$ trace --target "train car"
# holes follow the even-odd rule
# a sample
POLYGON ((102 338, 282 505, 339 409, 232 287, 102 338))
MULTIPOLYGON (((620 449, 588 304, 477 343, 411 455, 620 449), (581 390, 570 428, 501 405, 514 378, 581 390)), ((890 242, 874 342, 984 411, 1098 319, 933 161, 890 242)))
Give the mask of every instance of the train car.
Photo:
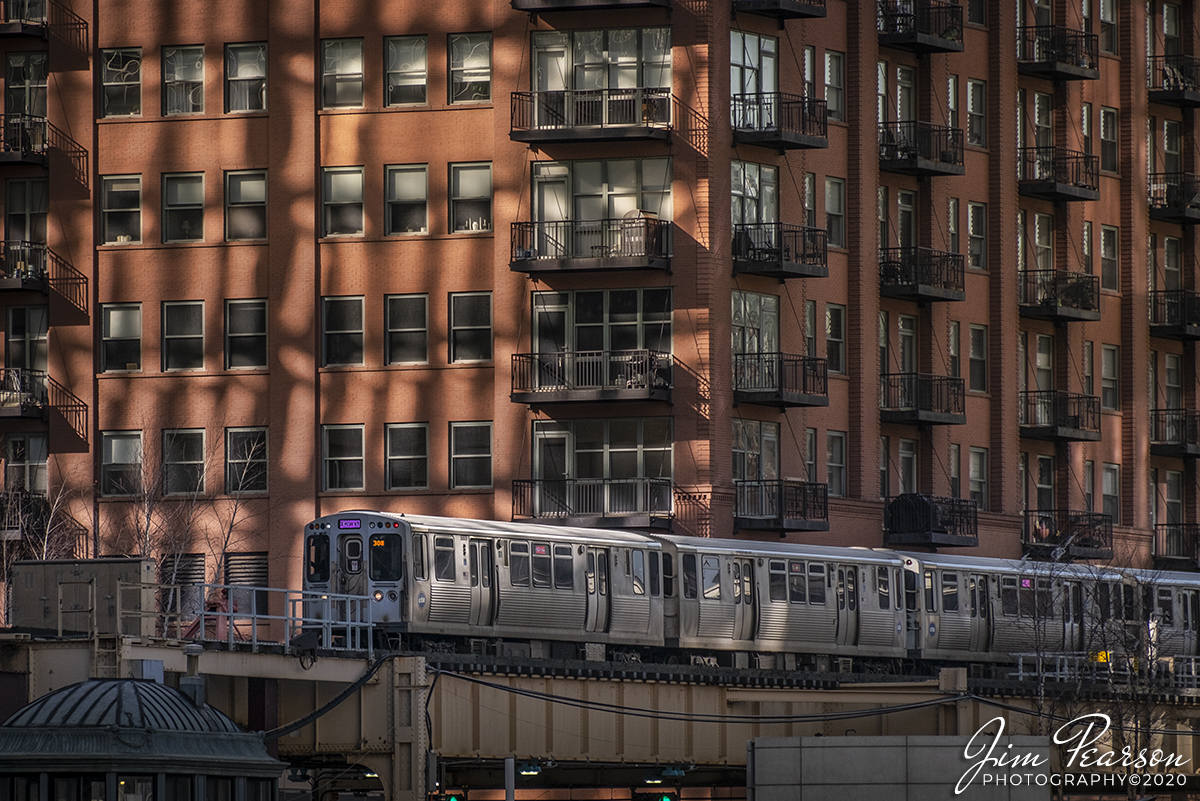
POLYGON ((1139 623, 1144 622, 1146 627, 1146 641, 1159 657, 1190 657, 1200 655, 1200 576, 1184 572, 1131 570, 1121 571, 1127 581, 1132 578, 1142 588, 1141 597, 1142 608, 1138 615, 1139 623))

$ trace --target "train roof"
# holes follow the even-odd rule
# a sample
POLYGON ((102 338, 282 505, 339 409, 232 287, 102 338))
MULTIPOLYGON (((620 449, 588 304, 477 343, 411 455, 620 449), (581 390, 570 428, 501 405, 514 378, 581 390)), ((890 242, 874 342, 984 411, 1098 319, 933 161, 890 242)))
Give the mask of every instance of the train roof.
POLYGON ((884 564, 899 564, 899 555, 893 551, 851 547, 821 546, 795 543, 705 538, 651 533, 650 537, 681 547, 712 552, 740 555, 791 557, 804 557, 833 560, 853 560, 862 562, 884 564))
POLYGON ((946 569, 974 570, 988 572, 1003 572, 1028 573, 1066 577, 1086 577, 1092 579, 1118 580, 1122 577, 1120 572, 1106 565, 1069 564, 949 554, 941 554, 898 552, 905 559, 911 558, 924 564, 946 569))
POLYGON ((324 516, 333 517, 349 515, 375 515, 407 522, 417 528, 453 533, 532 538, 544 538, 548 540, 577 542, 582 541, 629 547, 661 547, 658 543, 641 533, 608 529, 576 527, 534 523, 493 521, 398 513, 373 510, 348 510, 324 516))

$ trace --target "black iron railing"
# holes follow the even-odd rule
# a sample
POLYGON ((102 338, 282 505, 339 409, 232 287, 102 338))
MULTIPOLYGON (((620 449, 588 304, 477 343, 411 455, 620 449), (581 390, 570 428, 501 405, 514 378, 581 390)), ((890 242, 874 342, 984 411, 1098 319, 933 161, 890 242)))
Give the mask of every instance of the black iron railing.
POLYGON ((974 501, 970 499, 943 497, 911 493, 900 495, 889 500, 884 509, 884 526, 886 534, 941 534, 974 539, 978 534, 977 507, 974 501))
POLYGON ((21 23, 39 25, 45 25, 47 21, 48 0, 0 0, 0 19, 7 23, 21 23))
POLYGON ((759 132, 777 131, 827 139, 827 120, 826 101, 780 92, 733 95, 731 99, 731 122, 735 130, 759 132))
POLYGON ((765 266, 786 263, 795 263, 813 266, 823 266, 827 264, 827 239, 825 229, 776 222, 772 223, 738 224, 734 226, 732 242, 732 256, 735 262, 752 262, 765 266))
POLYGON ((877 25, 879 33, 890 34, 922 34, 940 37, 949 41, 962 42, 963 12, 961 5, 937 0, 879 0, 877 12, 877 25))
POLYGON ((670 353, 641 349, 620 351, 566 351, 546 353, 516 354, 512 355, 512 392, 517 393, 563 390, 648 389, 669 389, 672 384, 672 358, 670 353))
POLYGON ((1095 396, 1056 390, 1041 390, 1019 392, 1019 424, 1024 426, 1043 427, 1053 426, 1091 431, 1099 431, 1100 410, 1099 398, 1095 396))
POLYGON ((1195 561, 1198 556, 1197 544, 1200 540, 1200 524, 1190 523, 1155 523, 1154 557, 1195 561))
POLYGON ((1193 290, 1157 290, 1149 293, 1149 321, 1152 326, 1200 326, 1200 295, 1193 290))
POLYGON ((1112 551, 1112 520, 1110 514, 1056 509, 1046 510, 1026 511, 1023 530, 1023 543, 1032 546, 1085 549, 1092 551, 1112 551))
POLYGON ((923 159, 956 166, 963 166, 963 132, 961 128, 945 126, 920 121, 880 122, 878 129, 880 156, 881 161, 913 161, 923 159))
POLYGON ((1200 176, 1192 173, 1180 172, 1171 172, 1167 173, 1153 173, 1149 175, 1148 196, 1148 204, 1151 209, 1177 210, 1191 209, 1200 212, 1200 176))
POLYGON ((18 240, 4 240, 0 244, 0 278, 7 279, 34 280, 45 280, 47 276, 47 248, 45 244, 18 240))
POLYGON ((825 484, 783 479, 770 480, 745 480, 735 481, 735 517, 782 520, 828 520, 828 488, 825 484))
POLYGON ((880 287, 915 288, 922 286, 955 291, 963 291, 965 286, 964 257, 959 254, 918 247, 902 248, 881 248, 879 252, 880 287))
POLYGON ((47 496, 43 493, 20 489, 0 490, 0 535, 7 539, 32 539, 35 546, 40 541, 44 542, 50 518, 50 506, 47 496))
POLYGON ((22 155, 45 155, 47 148, 49 128, 46 118, 16 113, 8 113, 1 116, 3 132, 3 152, 18 153, 22 155))
POLYGON ((1051 182, 1091 190, 1098 190, 1099 157, 1055 146, 1023 147, 1019 152, 1019 180, 1026 182, 1051 182))
POLYGON ((535 132, 569 132, 574 130, 639 127, 669 130, 671 125, 671 96, 669 88, 641 88, 541 91, 537 92, 513 92, 511 96, 511 130, 535 132))
POLYGON ((904 411, 908 410, 955 415, 965 415, 965 397, 964 384, 961 378, 918 373, 891 373, 881 375, 881 408, 887 410, 904 411))
POLYGON ((1097 277, 1088 274, 1058 270, 1026 270, 1018 273, 1019 279, 1019 302, 1022 304, 1055 308, 1062 307, 1084 311, 1099 311, 1099 281, 1097 277))
POLYGON ((733 391, 761 393, 772 392, 817 395, 826 395, 828 390, 826 359, 776 352, 764 353, 734 354, 733 391))
POLYGON ((0 411, 7 410, 21 414, 39 412, 45 410, 48 402, 47 383, 47 374, 43 371, 13 368, 0 368, 0 411))
POLYGON ((1017 63, 1047 65, 1062 64, 1087 70, 1098 70, 1098 36, 1094 34, 1052 25, 1018 27, 1017 34, 1017 63))
POLYGON ((641 217, 619 219, 530 222, 514 222, 511 228, 513 261, 641 257, 652 259, 664 259, 670 256, 671 222, 641 217))
POLYGON ((1179 408, 1151 409, 1151 425, 1150 438, 1152 444, 1164 445, 1200 447, 1200 411, 1179 408))
POLYGON ((1200 91, 1200 59, 1189 55, 1176 54, 1152 56, 1148 58, 1148 88, 1152 91, 1200 91))
POLYGON ((513 481, 513 518, 552 519, 586 517, 647 517, 652 520, 669 520, 673 514, 673 482, 666 478, 563 479, 518 479, 513 481))

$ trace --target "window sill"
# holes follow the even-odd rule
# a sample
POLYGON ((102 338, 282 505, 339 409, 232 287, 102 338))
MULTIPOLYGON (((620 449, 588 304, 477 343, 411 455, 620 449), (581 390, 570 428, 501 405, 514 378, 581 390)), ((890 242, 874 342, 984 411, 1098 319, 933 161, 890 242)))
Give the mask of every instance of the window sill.
POLYGON ((102 379, 106 377, 122 377, 143 374, 144 370, 141 368, 136 369, 131 369, 123 370, 109 369, 103 370, 97 373, 97 377, 102 379))

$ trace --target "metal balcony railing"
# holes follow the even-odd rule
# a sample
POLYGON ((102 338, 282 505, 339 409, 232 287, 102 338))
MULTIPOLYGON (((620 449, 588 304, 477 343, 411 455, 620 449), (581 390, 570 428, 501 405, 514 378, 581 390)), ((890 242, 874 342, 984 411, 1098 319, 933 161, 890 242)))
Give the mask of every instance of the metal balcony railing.
POLYGON ((827 120, 826 101, 780 92, 733 95, 731 99, 731 120, 734 131, 791 133, 800 136, 816 138, 827 138, 827 120))
POLYGON ((733 371, 733 388, 735 392, 795 394, 804 395, 828 395, 827 363, 825 359, 777 352, 734 354, 733 371))
POLYGON ((629 517, 648 520, 652 526, 655 521, 668 522, 673 515, 673 482, 667 478, 634 478, 580 479, 518 479, 513 481, 513 517, 546 520, 563 520, 583 518, 603 519, 629 517))
POLYGON ((880 248, 879 255, 880 284, 882 290, 895 289, 917 290, 922 287, 961 293, 965 287, 964 257, 960 254, 919 247, 901 248, 880 248))
POLYGON ((1056 390, 1020 391, 1019 396, 1019 424, 1023 426, 1038 427, 1057 427, 1099 432, 1100 409, 1099 398, 1095 396, 1056 390))
POLYGON ((1166 218, 1192 216, 1200 221, 1200 176, 1192 173, 1179 172, 1150 173, 1148 189, 1148 204, 1153 216, 1170 215, 1166 218))
POLYGON ((1053 146, 1025 147, 1019 150, 1019 181, 1027 182, 1050 183, 1092 191, 1098 191, 1098 182, 1099 160, 1097 156, 1053 146))
POLYGON ((33 537, 38 540, 44 540, 50 517, 50 505, 45 492, 34 492, 24 489, 7 489, 0 492, 0 537, 9 540, 25 540, 33 537))
POLYGON ((1099 281, 1097 277, 1089 274, 1050 269, 1018 271, 1019 302, 1024 305, 1041 307, 1053 311, 1064 308, 1078 311, 1099 313, 1099 281))
POLYGON ((1082 556, 1099 556, 1112 551, 1112 517, 1107 514, 1059 509, 1026 511, 1023 530, 1023 544, 1028 546, 1053 549, 1060 554, 1072 554, 1082 556))
POLYGON ((827 239, 825 229, 774 222, 773 223, 735 224, 732 239, 732 257, 739 272, 753 272, 756 265, 769 269, 781 264, 799 264, 815 268, 825 268, 827 264, 827 239))
POLYGON ((647 87, 642 88, 540 91, 536 92, 513 92, 511 96, 511 131, 515 134, 567 134, 577 133, 590 138, 607 129, 641 128, 655 130, 665 134, 671 128, 671 96, 669 88, 647 87))
POLYGON ((761 519, 765 521, 775 521, 775 527, 786 525, 786 521, 828 521, 828 488, 826 484, 783 479, 769 480, 735 480, 735 501, 734 516, 738 518, 761 519))
POLYGON ((511 225, 513 261, 590 259, 611 260, 634 257, 652 260, 664 260, 670 257, 671 222, 645 217, 619 219, 516 222, 511 225))
MULTIPOLYGON (((1018 66, 1039 66, 1051 71, 1067 70, 1068 74, 1098 71, 1098 36, 1094 34, 1053 25, 1018 27, 1017 34, 1017 56, 1018 66)), ((1078 74, 1073 77, 1090 77, 1078 74)))
POLYGON ((1151 409, 1151 425, 1150 438, 1152 445, 1167 445, 1179 448, 1200 448, 1200 411, 1179 408, 1151 409))
POLYGON ((565 351, 546 353, 514 354, 512 358, 512 392, 516 394, 561 391, 600 391, 614 388, 632 390, 670 389, 672 385, 672 356, 668 353, 643 349, 618 351, 565 351))
POLYGON ((19 113, 8 113, 1 116, 3 133, 3 152, 25 157, 33 155, 42 156, 46 154, 49 137, 49 126, 46 118, 19 113))
POLYGON ((903 494, 889 500, 884 509, 884 534, 890 539, 900 539, 910 543, 921 541, 942 544, 950 544, 957 540, 978 542, 977 506, 972 499, 931 496, 920 494, 903 494))
POLYGON ((950 415, 965 415, 965 395, 963 379, 959 378, 919 373, 891 373, 881 375, 881 408, 885 410, 929 412, 950 415))
POLYGON ((48 4, 47 0, 0 0, 0 18, 6 23, 20 23, 32 25, 45 25, 47 21, 48 4))
POLYGON ((28 281, 43 281, 47 279, 47 248, 46 244, 19 240, 0 240, 0 279, 28 281))
POLYGON ((920 121, 881 122, 878 127, 880 162, 909 162, 916 168, 921 160, 934 163, 924 165, 929 170, 936 171, 941 164, 957 173, 963 166, 963 129, 920 121))
POLYGON ((880 34, 921 34, 961 43, 963 28, 963 11, 961 5, 939 0, 879 0, 877 11, 877 27, 880 34))
POLYGON ((1200 91, 1200 59, 1193 56, 1181 54, 1152 56, 1148 58, 1147 73, 1147 87, 1152 92, 1163 92, 1180 93, 1200 91))
POLYGON ((1177 289, 1179 290, 1157 290, 1149 293, 1149 321, 1151 326, 1172 327, 1200 327, 1200 293, 1190 290, 1177 289))
POLYGON ((1154 556, 1159 559, 1176 560, 1183 560, 1195 563, 1199 555, 1197 546, 1200 541, 1200 524, 1190 523, 1160 523, 1154 525, 1154 556))
POLYGON ((43 371, 13 368, 0 368, 0 414, 17 415, 43 415, 48 405, 47 374, 43 371))

